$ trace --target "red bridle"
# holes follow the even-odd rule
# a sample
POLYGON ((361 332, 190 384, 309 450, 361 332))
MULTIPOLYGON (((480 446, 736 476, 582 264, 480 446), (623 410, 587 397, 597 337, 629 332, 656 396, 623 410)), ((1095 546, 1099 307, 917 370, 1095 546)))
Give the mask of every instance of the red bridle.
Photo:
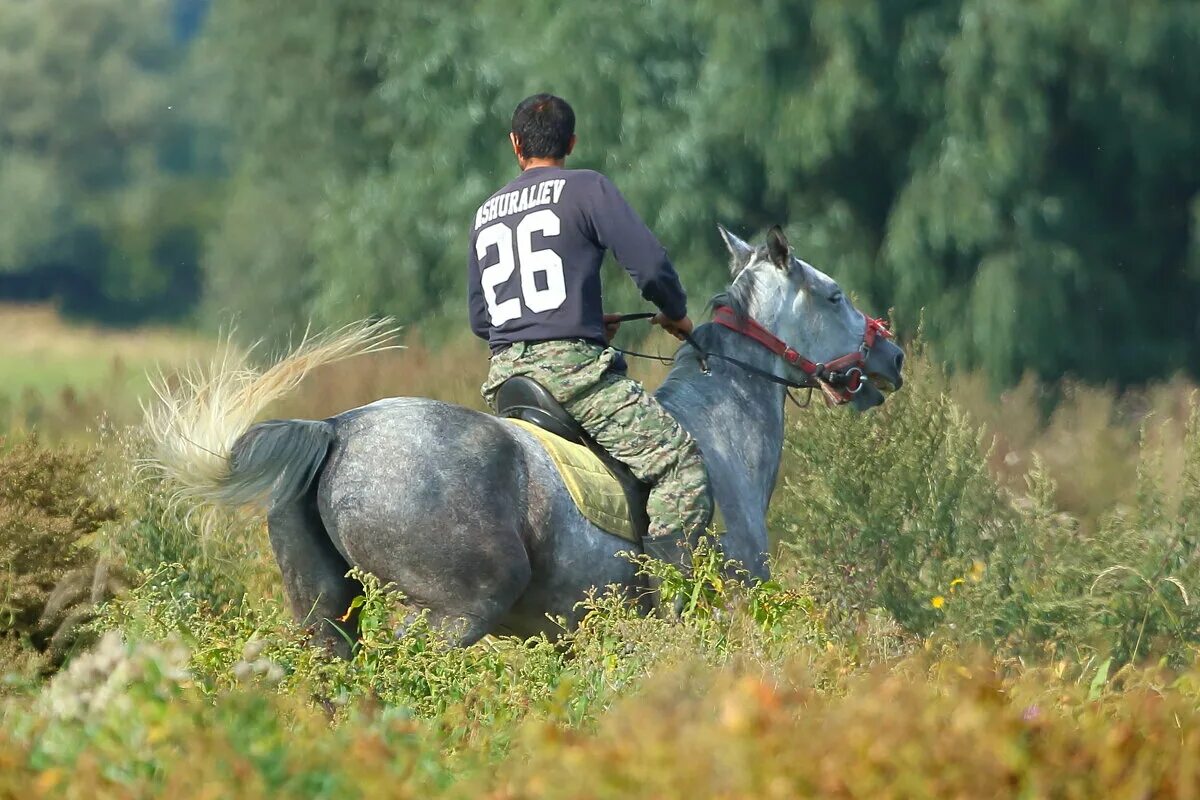
POLYGON ((739 317, 729 306, 719 306, 714 309, 713 319, 715 323, 750 338, 807 375, 817 387, 821 388, 828 402, 834 404, 848 403, 862 388, 866 374, 866 360, 878 338, 890 338, 891 334, 882 320, 864 315, 866 322, 862 344, 857 351, 842 356, 823 364, 809 360, 754 320, 747 317, 739 317))

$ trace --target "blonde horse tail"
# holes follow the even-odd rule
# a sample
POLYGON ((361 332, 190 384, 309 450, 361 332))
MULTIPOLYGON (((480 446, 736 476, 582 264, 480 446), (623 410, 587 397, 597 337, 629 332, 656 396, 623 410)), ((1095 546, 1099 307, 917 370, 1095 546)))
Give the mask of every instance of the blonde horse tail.
POLYGON ((303 493, 316 476, 332 441, 333 429, 329 422, 306 420, 278 420, 253 424, 269 404, 291 392, 312 369, 349 358, 393 348, 389 343, 397 332, 390 319, 355 323, 329 333, 305 338, 283 357, 261 370, 250 363, 250 350, 238 350, 228 340, 207 367, 196 366, 169 381, 161 375, 152 383, 157 400, 145 408, 145 426, 153 447, 146 466, 170 483, 175 499, 211 508, 212 504, 242 505, 265 499, 273 490, 273 503, 285 502, 303 493))

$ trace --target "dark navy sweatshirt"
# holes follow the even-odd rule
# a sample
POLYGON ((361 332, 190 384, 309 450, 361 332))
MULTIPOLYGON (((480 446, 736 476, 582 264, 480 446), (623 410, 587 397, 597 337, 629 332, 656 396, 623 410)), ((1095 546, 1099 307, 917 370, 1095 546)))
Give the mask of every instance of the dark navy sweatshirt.
POLYGON ((595 171, 540 167, 525 171, 479 206, 472 223, 468 261, 469 312, 472 330, 495 351, 516 342, 579 338, 604 345, 600 267, 607 248, 635 281, 643 296, 672 320, 686 316, 686 295, 665 250, 609 179, 595 171))

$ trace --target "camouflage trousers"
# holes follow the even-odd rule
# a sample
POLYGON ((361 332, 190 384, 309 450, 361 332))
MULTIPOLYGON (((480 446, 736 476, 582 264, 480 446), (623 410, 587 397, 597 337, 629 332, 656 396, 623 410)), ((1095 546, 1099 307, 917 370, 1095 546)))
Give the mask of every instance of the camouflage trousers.
POLYGON ((535 343, 516 343, 492 357, 488 377, 482 388, 483 397, 495 410, 495 394, 506 379, 520 375, 530 377, 545 387, 600 445, 629 468, 638 479, 652 485, 647 504, 649 539, 680 533, 691 536, 710 520, 712 509, 707 474, 695 441, 639 383, 611 368, 618 355, 613 349, 573 339, 535 343))

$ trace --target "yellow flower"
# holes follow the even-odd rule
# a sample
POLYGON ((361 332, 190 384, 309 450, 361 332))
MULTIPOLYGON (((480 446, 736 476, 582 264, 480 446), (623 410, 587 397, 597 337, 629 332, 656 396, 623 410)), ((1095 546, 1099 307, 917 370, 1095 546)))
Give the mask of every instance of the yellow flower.
POLYGON ((936 609, 940 609, 944 606, 945 602, 945 598, 940 595, 931 598, 931 603, 932 607, 936 609))
POLYGON ((981 581, 985 569, 985 565, 982 561, 974 560, 972 565, 970 573, 971 580, 977 584, 981 581))
POLYGON ((956 578, 952 580, 949 586, 951 592, 954 592, 955 588, 959 585, 965 582, 963 578, 956 578))

